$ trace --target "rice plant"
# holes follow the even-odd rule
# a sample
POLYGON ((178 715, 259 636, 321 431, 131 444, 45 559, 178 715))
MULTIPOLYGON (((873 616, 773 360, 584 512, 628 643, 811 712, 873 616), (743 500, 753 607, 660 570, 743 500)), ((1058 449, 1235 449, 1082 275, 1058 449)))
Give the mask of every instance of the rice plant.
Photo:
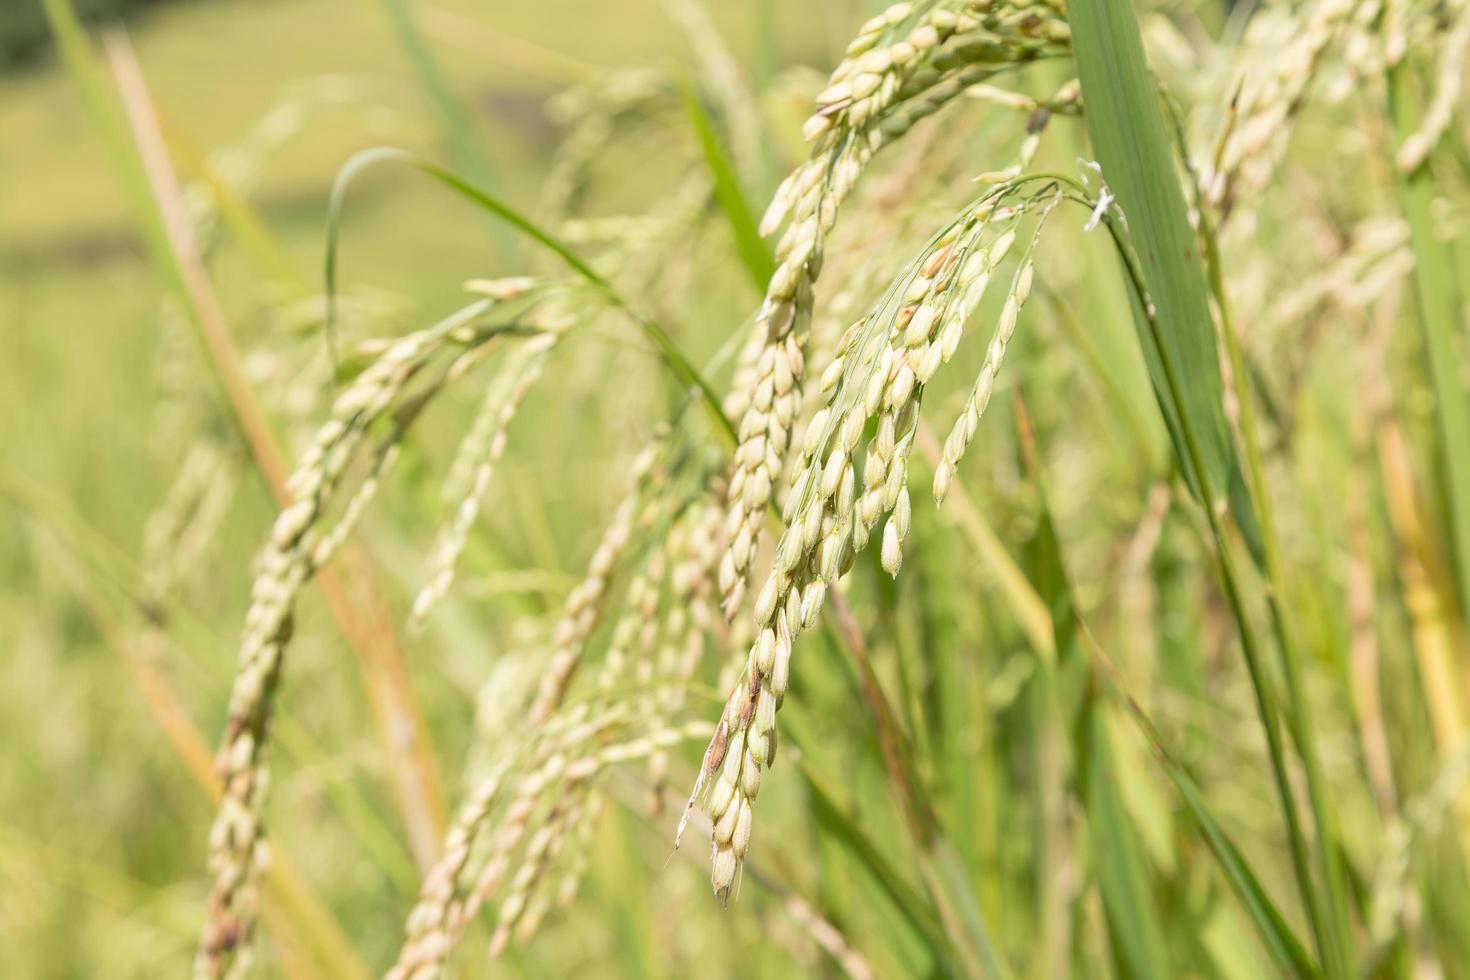
MULTIPOLYGON (((1415 0, 1152 5, 1096 0, 920 0, 828 18, 843 39, 821 60, 776 67, 778 4, 754 3, 759 58, 747 59, 700 0, 664 0, 676 59, 619 71, 586 67, 546 107, 558 133, 525 197, 515 191, 437 47, 449 32, 529 59, 528 46, 398 0, 374 10, 404 57, 412 138, 344 158, 323 205, 321 279, 303 272, 253 200, 270 157, 326 110, 381 111, 383 98, 346 78, 298 87, 236 146, 198 154, 167 125, 126 34, 112 27, 96 46, 65 0, 45 0, 59 52, 103 139, 161 288, 158 440, 172 467, 134 557, 38 483, 6 468, 26 544, 127 668, 147 715, 212 809, 161 864, 191 900, 166 961, 199 977, 480 975, 1470 977, 1470 340, 1457 284, 1464 267, 1466 5, 1415 0), (433 194, 476 242, 471 277, 419 269, 433 304, 401 296, 353 268, 367 195, 433 194), (219 270, 243 260, 270 328, 235 331, 219 270), (192 578, 223 569, 240 594, 228 611, 204 605, 192 578), (182 662, 205 674, 194 696, 175 689, 182 662), (218 544, 234 533, 257 540, 254 561, 218 544), (344 705, 338 678, 356 675, 364 690, 344 705), (227 620, 235 659, 208 638, 227 620), (242 502, 258 483, 271 520, 242 502)), ((18 867, 41 852, 5 834, 0 856, 18 867)))

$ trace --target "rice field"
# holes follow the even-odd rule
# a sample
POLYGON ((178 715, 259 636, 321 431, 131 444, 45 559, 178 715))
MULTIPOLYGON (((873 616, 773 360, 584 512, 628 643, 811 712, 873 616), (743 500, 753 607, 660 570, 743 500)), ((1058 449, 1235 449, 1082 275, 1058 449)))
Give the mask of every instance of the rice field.
POLYGON ((55 46, 44 62, 0 78, 0 309, 4 314, 0 633, 8 639, 0 707, 0 966, 11 976, 499 977, 1470 978, 1470 334, 1461 290, 1470 190, 1464 101, 1470 6, 1457 0, 1170 3, 1074 0, 520 2, 210 3, 159 5, 124 23, 83 23, 68 0, 40 0, 55 46))

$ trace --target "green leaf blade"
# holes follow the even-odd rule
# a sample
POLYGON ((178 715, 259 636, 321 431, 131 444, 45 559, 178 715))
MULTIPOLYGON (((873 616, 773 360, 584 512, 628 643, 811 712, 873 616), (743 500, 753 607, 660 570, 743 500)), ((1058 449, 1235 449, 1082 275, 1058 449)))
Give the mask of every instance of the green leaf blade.
POLYGON ((1092 143, 1106 183, 1121 207, 1160 331, 1156 338, 1140 315, 1135 317, 1153 385, 1187 478, 1198 494, 1197 479, 1205 483, 1205 499, 1224 499, 1234 461, 1223 409, 1223 386, 1199 248, 1188 220, 1161 109, 1145 61, 1139 29, 1130 7, 1115 0, 1083 0, 1068 6, 1073 25, 1075 55, 1092 143), (1192 434, 1203 473, 1194 474, 1194 453, 1186 451, 1187 436, 1192 434), (1172 373, 1177 384, 1169 385, 1166 372, 1172 373))

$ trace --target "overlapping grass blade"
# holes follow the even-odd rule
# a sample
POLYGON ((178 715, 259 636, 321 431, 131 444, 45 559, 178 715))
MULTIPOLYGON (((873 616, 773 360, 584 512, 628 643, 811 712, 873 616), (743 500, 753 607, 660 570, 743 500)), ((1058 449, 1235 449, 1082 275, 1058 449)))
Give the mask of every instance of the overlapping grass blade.
POLYGON ((1149 869, 1135 828, 1125 808, 1104 712, 1090 683, 1086 683, 1075 717, 1065 720, 1062 704, 1063 676, 1087 671, 1077 644, 1073 595, 1054 524, 1034 433, 1024 402, 1017 397, 1019 439, 1038 501, 1037 529, 1030 546, 1031 578, 1050 610, 1056 646, 1056 658, 1041 662, 1039 680, 1043 687, 1047 720, 1053 728, 1073 730, 1075 790, 1085 809, 1093 863, 1113 953, 1121 975, 1140 980, 1161 980, 1173 976, 1156 901, 1150 888, 1149 869))
POLYGON ((380 0, 384 9, 396 40, 408 58, 428 95, 437 117, 450 160, 454 167, 470 176, 483 186, 494 186, 496 182, 494 170, 475 131, 473 117, 468 107, 456 92, 435 56, 405 0, 380 0))
POLYGON ((1321 973, 1236 847, 1221 828, 1189 774, 1170 754, 1157 730, 1138 704, 1118 686, 1106 659, 1083 625, 1079 628, 1095 659, 1105 667, 1101 674, 1115 687, 1130 716, 1149 742, 1161 766, 1178 792, 1204 840, 1237 897, 1241 902, 1272 958, 1293 977, 1318 978, 1321 973))

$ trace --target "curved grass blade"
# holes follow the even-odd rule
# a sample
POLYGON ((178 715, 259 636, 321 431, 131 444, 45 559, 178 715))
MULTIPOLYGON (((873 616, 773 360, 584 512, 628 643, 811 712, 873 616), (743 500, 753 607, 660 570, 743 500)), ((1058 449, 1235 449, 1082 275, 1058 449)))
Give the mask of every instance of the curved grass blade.
POLYGON ((492 166, 476 136, 471 111, 455 92, 418 25, 405 0, 380 0, 391 26, 394 36, 418 75, 436 112, 449 158, 455 167, 471 175, 482 184, 492 186, 497 183, 492 166))
POLYGON ((808 763, 803 761, 798 764, 801 776, 809 791, 818 823, 851 853, 860 865, 870 873, 905 921, 915 930, 934 951, 946 957, 950 956, 949 945, 938 922, 927 913, 928 904, 918 891, 912 888, 846 812, 838 800, 808 763))
POLYGON ((680 85, 680 93, 685 111, 697 135, 705 162, 713 180, 716 199, 731 229, 739 257, 757 291, 763 294, 776 268, 775 262, 759 231, 755 217, 744 195, 710 116, 688 83, 680 85))
POLYGON ((1056 656, 1040 662, 1037 678, 1050 733, 1070 727, 1073 733, 1076 792, 1082 804, 1092 848, 1091 862, 1101 897, 1109 942, 1121 976, 1138 980, 1164 980, 1173 976, 1159 908, 1141 841, 1125 806, 1105 712, 1093 685, 1086 681, 1074 716, 1064 719, 1063 694, 1067 677, 1085 669, 1074 620, 1075 601, 1049 504, 1049 494, 1036 445, 1036 435, 1024 399, 1018 394, 1014 400, 1021 456, 1034 485, 1037 502, 1037 528, 1029 549, 1030 578, 1047 604, 1053 627, 1056 656))
POLYGON ((736 443, 735 429, 721 408, 718 396, 660 325, 640 313, 613 285, 558 239, 491 193, 449 170, 408 151, 394 147, 377 147, 358 152, 341 169, 333 185, 329 205, 324 265, 325 288, 327 295, 327 330, 330 343, 335 322, 337 283, 337 259, 341 214, 346 191, 353 180, 368 167, 387 162, 402 163, 430 177, 464 197, 558 256, 569 268, 633 321, 658 348, 664 361, 680 383, 697 392, 709 418, 731 447, 736 443))
POLYGON ((1119 780, 1104 709, 1089 692, 1077 723, 1077 758, 1080 795, 1084 802, 1108 933, 1116 959, 1124 966, 1123 975, 1135 978, 1165 978, 1173 976, 1140 841, 1119 793, 1119 780))

